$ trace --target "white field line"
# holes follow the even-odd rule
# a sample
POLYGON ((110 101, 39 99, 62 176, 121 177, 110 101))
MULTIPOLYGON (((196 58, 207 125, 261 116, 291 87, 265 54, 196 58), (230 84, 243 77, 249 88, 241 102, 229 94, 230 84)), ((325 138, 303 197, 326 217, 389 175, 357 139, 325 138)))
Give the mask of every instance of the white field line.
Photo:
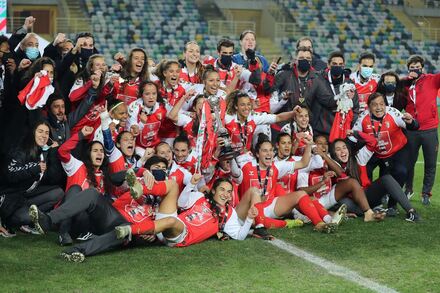
POLYGON ((356 272, 342 266, 336 264, 323 258, 316 256, 310 253, 303 250, 292 244, 287 243, 279 239, 272 240, 267 242, 293 255, 301 258, 305 260, 323 268, 330 274, 335 275, 354 283, 358 285, 369 289, 375 292, 382 293, 397 293, 399 292, 384 285, 382 285, 370 279, 363 277, 356 272))

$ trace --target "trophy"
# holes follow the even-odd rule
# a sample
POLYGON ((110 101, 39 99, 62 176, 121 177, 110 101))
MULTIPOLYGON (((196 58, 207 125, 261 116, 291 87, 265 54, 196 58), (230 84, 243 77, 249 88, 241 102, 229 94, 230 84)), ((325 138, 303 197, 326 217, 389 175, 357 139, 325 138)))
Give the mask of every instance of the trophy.
POLYGON ((227 129, 223 126, 220 115, 220 103, 219 97, 215 96, 209 96, 207 99, 215 116, 214 131, 218 133, 218 137, 223 139, 224 143, 220 150, 219 159, 221 161, 230 160, 239 154, 235 151, 234 151, 231 144, 231 140, 228 133, 227 129))

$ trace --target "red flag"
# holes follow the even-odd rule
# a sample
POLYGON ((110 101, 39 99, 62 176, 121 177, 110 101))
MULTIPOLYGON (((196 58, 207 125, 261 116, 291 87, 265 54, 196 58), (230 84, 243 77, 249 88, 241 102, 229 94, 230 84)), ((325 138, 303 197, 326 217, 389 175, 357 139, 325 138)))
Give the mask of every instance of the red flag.
POLYGON ((24 103, 29 110, 33 110, 37 108, 42 107, 45 105, 48 98, 54 91, 54 87, 52 86, 49 78, 46 71, 42 70, 42 77, 35 77, 28 83, 24 89, 19 92, 18 96, 19 102, 23 105, 24 103))

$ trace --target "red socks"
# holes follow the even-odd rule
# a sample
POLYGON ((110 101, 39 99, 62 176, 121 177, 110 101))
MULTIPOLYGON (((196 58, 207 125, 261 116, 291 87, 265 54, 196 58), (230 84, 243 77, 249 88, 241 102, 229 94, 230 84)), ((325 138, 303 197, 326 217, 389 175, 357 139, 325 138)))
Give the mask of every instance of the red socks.
POLYGON ((299 211, 309 218, 312 222, 314 226, 315 225, 323 221, 314 204, 311 200, 307 194, 303 196, 302 196, 299 201, 298 203, 299 211))

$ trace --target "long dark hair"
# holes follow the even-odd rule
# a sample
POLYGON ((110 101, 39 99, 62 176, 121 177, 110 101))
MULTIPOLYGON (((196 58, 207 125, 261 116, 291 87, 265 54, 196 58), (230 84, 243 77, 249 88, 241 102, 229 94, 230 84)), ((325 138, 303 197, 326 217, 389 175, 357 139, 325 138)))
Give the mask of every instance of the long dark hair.
POLYGON ((123 78, 128 79, 134 78, 131 75, 130 71, 132 66, 132 61, 133 53, 138 52, 139 52, 143 53, 144 57, 144 64, 140 73, 139 72, 139 77, 141 81, 145 81, 150 79, 148 67, 148 58, 147 54, 144 49, 140 48, 134 48, 130 51, 128 59, 123 69, 122 76, 123 78))
POLYGON ((258 159, 256 160, 259 160, 257 156, 257 154, 258 154, 262 144, 267 142, 271 144, 273 148, 273 145, 271 141, 268 136, 262 133, 259 133, 258 137, 257 142, 253 151, 254 157, 258 159))
POLYGON ((157 96, 157 102, 161 104, 165 103, 164 102, 164 100, 160 93, 158 85, 154 82, 147 80, 143 81, 142 81, 139 86, 138 98, 142 98, 143 95, 145 90, 145 86, 150 85, 154 86, 156 88, 157 96))
MULTIPOLYGON (((95 176, 95 170, 93 164, 91 160, 91 150, 94 144, 100 144, 104 148, 103 144, 98 141, 93 141, 88 143, 85 151, 82 155, 82 161, 86 167, 87 173, 87 179, 94 187, 98 187, 95 176)), ((108 157, 105 154, 104 157, 101 167, 100 165, 100 170, 102 171, 103 175, 104 189, 105 193, 110 194, 112 187, 110 180, 110 174, 108 165, 109 163, 108 157)))
MULTIPOLYGON (((214 199, 214 192, 219 185, 224 182, 226 182, 233 186, 232 181, 228 178, 224 177, 222 178, 218 178, 214 183, 210 191, 205 193, 204 194, 204 195, 211 207, 212 213, 214 217, 215 218, 219 218, 221 212, 221 208, 214 199)), ((227 211, 229 203, 229 202, 227 202, 225 207, 227 211)))
POLYGON ((330 144, 329 148, 329 152, 332 159, 342 166, 344 163, 339 160, 336 155, 335 150, 335 146, 337 142, 342 142, 347 146, 348 152, 348 162, 347 160, 345 171, 347 175, 355 179, 359 182, 361 182, 359 171, 359 169, 355 155, 350 145, 343 139, 336 139, 330 144))
MULTIPOLYGON (((193 121, 192 132, 192 134, 196 136, 197 135, 200 123, 200 119, 196 112, 196 116, 193 121)), ((199 99, 205 98, 206 97, 202 94, 196 96, 192 104, 192 110, 195 110, 195 108, 199 99)))
POLYGON ((55 63, 51 58, 47 57, 43 57, 38 59, 37 59, 25 73, 22 78, 21 83, 23 85, 27 85, 28 82, 33 78, 35 74, 41 71, 46 64, 52 65, 53 69, 53 79, 55 84, 57 79, 56 71, 56 67, 55 63))
MULTIPOLYGON (((26 136, 24 137, 22 147, 23 145, 23 150, 28 154, 31 159, 34 160, 38 159, 38 157, 40 153, 41 148, 36 144, 35 138, 35 134, 37 127, 41 125, 45 125, 49 128, 49 134, 51 129, 51 128, 48 122, 44 120, 41 120, 36 122, 33 126, 28 132, 26 136)), ((50 138, 50 133, 49 135, 50 138)))

